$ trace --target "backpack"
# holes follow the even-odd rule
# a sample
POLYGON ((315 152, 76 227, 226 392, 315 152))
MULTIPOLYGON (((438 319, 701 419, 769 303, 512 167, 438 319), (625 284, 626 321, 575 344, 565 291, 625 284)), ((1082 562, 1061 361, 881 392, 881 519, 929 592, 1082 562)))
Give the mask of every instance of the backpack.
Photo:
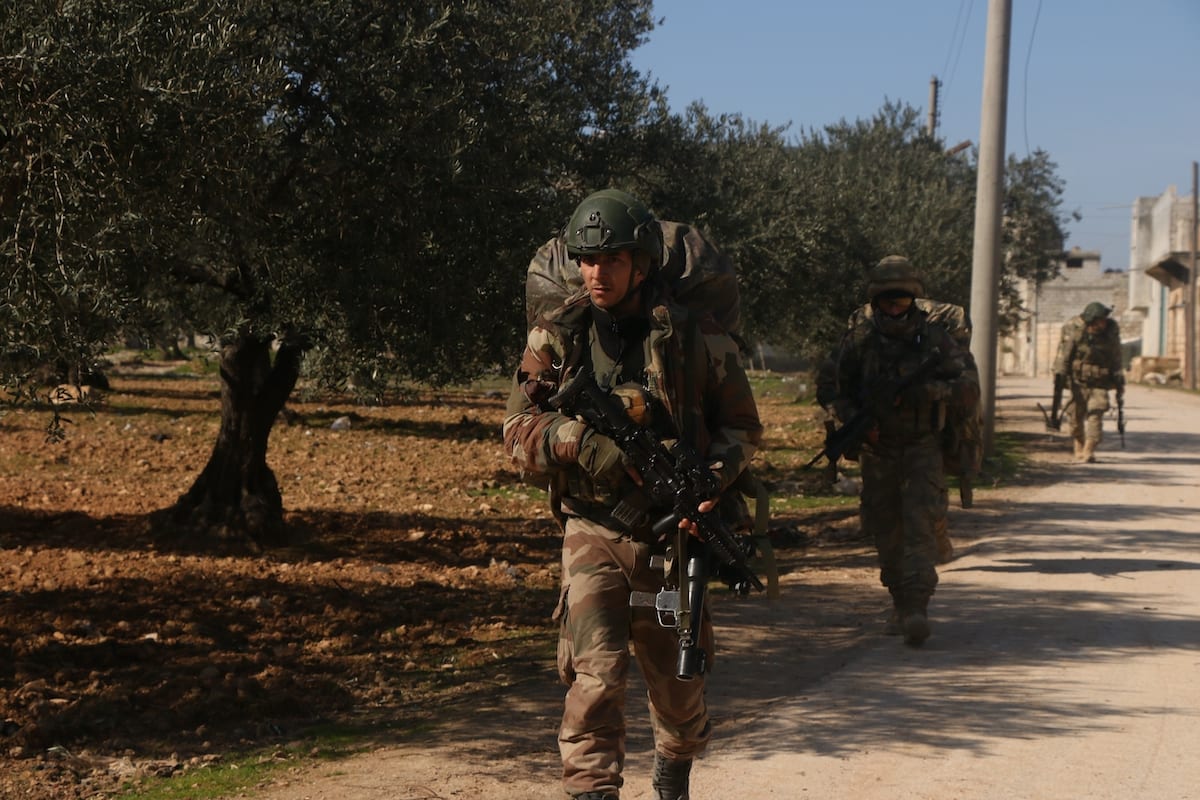
MULTIPOLYGON (((707 314, 745 350, 741 334, 740 294, 734 264, 699 229, 683 223, 660 220, 666 253, 660 272, 670 289, 672 299, 689 310, 694 318, 707 314)), ((583 281, 577 262, 568 256, 564 236, 560 234, 537 249, 527 269, 525 297, 527 328, 532 328, 539 318, 563 305, 565 301, 582 293, 583 281)), ((769 523, 769 495, 765 486, 746 468, 734 486, 742 495, 754 499, 753 532, 757 554, 767 577, 769 598, 778 597, 778 572, 767 530, 769 523)))
MULTIPOLYGON (((978 473, 982 465, 983 447, 982 418, 980 405, 977 401, 968 408, 955 404, 947 404, 947 414, 941 442, 944 470, 948 474, 962 476, 972 476, 978 473)), ((966 349, 970 347, 972 331, 971 322, 963 306, 930 300, 917 300, 918 304, 927 312, 929 321, 942 324, 956 341, 966 349)))
MULTIPOLYGON (((741 325, 740 300, 736 271, 731 260, 697 229, 687 224, 659 220, 667 250, 665 262, 660 269, 669 286, 674 300, 697 314, 709 313, 722 329, 740 342, 741 325)), ((531 328, 538 317, 558 307, 568 298, 581 290, 583 284, 578 265, 567 253, 564 237, 560 235, 548 241, 538 249, 528 267, 525 292, 527 328, 531 328)))

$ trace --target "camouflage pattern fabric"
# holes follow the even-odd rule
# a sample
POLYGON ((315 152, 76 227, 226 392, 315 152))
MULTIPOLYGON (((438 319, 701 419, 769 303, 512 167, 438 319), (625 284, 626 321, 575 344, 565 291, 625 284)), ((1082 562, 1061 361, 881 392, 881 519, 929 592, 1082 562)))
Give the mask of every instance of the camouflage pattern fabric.
MULTIPOLYGON (((737 345, 709 316, 693 321, 697 335, 689 337, 678 335, 690 321, 688 310, 659 298, 650 311, 650 330, 644 345, 645 366, 639 382, 678 431, 693 431, 692 447, 712 463, 720 462, 721 486, 727 490, 749 463, 761 437, 761 423, 737 345), (686 360, 692 375, 684 376, 683 339, 691 337, 694 353, 686 360), (685 397, 690 384, 694 396, 685 397)), ((576 463, 585 424, 549 408, 548 400, 574 373, 580 352, 592 352, 595 338, 591 323, 591 304, 585 295, 578 295, 536 324, 527 337, 527 344, 511 390, 503 429, 506 448, 515 465, 524 472, 551 476, 563 502, 580 501, 579 505, 617 505, 609 487, 598 487, 576 463)))
MULTIPOLYGON (((573 796, 590 790, 617 793, 622 784, 626 735, 624 707, 631 652, 635 654, 646 685, 656 750, 671 759, 691 759, 703 751, 710 735, 703 680, 679 681, 673 673, 679 643, 673 630, 660 626, 651 608, 628 608, 631 590, 655 592, 663 586, 663 572, 648 567, 653 545, 626 537, 614 537, 611 529, 573 516, 567 520, 562 553, 563 591, 556 616, 559 620, 558 670, 567 688, 559 739, 564 789, 573 796)), ((711 661, 713 641, 711 623, 706 615, 701 639, 711 661)))
POLYGON ((1103 438, 1102 416, 1111 408, 1108 389, 1097 387, 1089 388, 1084 384, 1072 382, 1070 386, 1072 401, 1069 417, 1070 432, 1073 439, 1081 446, 1090 441, 1094 446, 1099 444, 1103 438))
POLYGON ((937 440, 930 437, 890 450, 864 448, 861 458, 863 485, 860 510, 863 530, 872 537, 878 555, 881 582, 897 599, 897 608, 909 603, 916 605, 932 596, 938 581, 937 571, 938 547, 935 528, 937 519, 945 519, 949 500, 937 440))
POLYGON ((1067 376, 1073 402, 1069 418, 1071 435, 1075 442, 1077 455, 1084 444, 1093 448, 1102 441, 1102 418, 1110 407, 1109 390, 1123 388, 1124 381, 1119 326, 1116 320, 1108 318, 1106 327, 1098 333, 1091 333, 1080 314, 1063 325, 1054 367, 1055 374, 1067 376))
MULTIPOLYGON (((582 292, 534 322, 514 378, 503 429, 505 448, 521 472, 549 479, 552 506, 564 529, 559 669, 568 687, 560 736, 564 786, 571 795, 591 791, 618 791, 625 754, 624 699, 630 654, 635 653, 648 687, 656 751, 672 759, 689 758, 703 749, 710 733, 702 677, 682 682, 674 677, 678 642, 673 629, 662 628, 647 609, 630 609, 629 590, 656 591, 666 582, 661 569, 652 575, 647 567, 651 551, 664 549, 648 529, 624 531, 614 524, 610 513, 619 500, 638 490, 630 479, 618 487, 598 486, 577 463, 586 424, 553 410, 547 400, 588 361, 600 362, 595 317, 604 313, 594 308, 582 292)), ((744 528, 752 524, 745 502, 733 484, 749 463, 761 439, 762 427, 737 345, 708 315, 695 320, 686 309, 667 301, 661 287, 650 287, 645 338, 620 349, 627 358, 590 364, 606 388, 625 387, 635 378, 652 402, 652 416, 662 415, 671 430, 691 432, 690 445, 717 469, 725 492, 718 507, 725 518, 732 512, 744 528), (639 375, 630 375, 624 361, 636 364, 639 375)))
MULTIPOLYGON (((981 466, 983 453, 982 419, 980 406, 976 403, 968 407, 953 404, 947 408, 947 420, 944 428, 943 445, 944 466, 947 474, 961 474, 966 471, 977 472, 981 466)), ((966 309, 959 305, 928 298, 916 298, 915 304, 919 310, 925 313, 929 324, 941 325, 962 348, 969 351, 973 327, 966 309)), ((847 328, 852 330, 872 318, 873 310, 870 304, 865 304, 851 313, 847 328)))
MULTIPOLYGON (((981 470, 983 457, 983 437, 982 414, 979 402, 968 405, 948 404, 946 411, 946 418, 941 441, 944 474, 963 476, 965 480, 970 480, 981 470)), ((962 306, 929 298, 917 298, 914 305, 925 314, 929 324, 941 325, 962 348, 969 351, 973 329, 968 313, 962 306)), ((954 549, 949 533, 947 516, 943 514, 934 520, 934 530, 937 547, 936 563, 943 564, 953 559, 954 549)), ((848 329, 852 330, 870 320, 874 313, 871 304, 867 303, 855 310, 848 319, 848 329)), ((946 490, 945 507, 949 506, 948 490, 946 490)))
POLYGON ((950 408, 973 409, 979 404, 979 377, 972 355, 944 324, 933 322, 928 312, 918 305, 916 321, 907 337, 883 336, 868 312, 851 318, 854 323, 818 375, 818 397, 833 408, 843 423, 863 407, 870 406, 879 425, 864 445, 860 460, 864 480, 860 506, 863 529, 876 542, 881 581, 900 605, 924 606, 937 583, 937 555, 936 528, 948 509, 941 440, 950 408), (929 381, 896 398, 894 404, 875 394, 883 383, 909 374, 934 353, 939 363, 929 381))
POLYGON ((1091 388, 1115 389, 1122 380, 1123 371, 1119 325, 1115 320, 1108 318, 1106 327, 1098 333, 1089 332, 1082 316, 1076 316, 1063 325, 1054 367, 1055 373, 1066 376, 1072 381, 1091 388))

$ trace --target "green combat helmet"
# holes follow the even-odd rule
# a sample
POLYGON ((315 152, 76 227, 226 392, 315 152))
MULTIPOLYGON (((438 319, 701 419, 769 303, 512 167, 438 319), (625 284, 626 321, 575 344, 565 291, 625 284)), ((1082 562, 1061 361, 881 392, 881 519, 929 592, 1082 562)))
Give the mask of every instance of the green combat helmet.
POLYGON ((1085 308, 1081 315, 1084 322, 1089 324, 1103 318, 1107 318, 1111 312, 1111 308, 1105 306, 1099 302, 1091 302, 1085 308))
POLYGON ((904 256, 892 255, 884 258, 868 272, 867 296, 869 301, 873 302, 879 294, 891 291, 911 294, 914 298, 923 296, 925 292, 924 284, 919 274, 908 260, 904 256))
POLYGON ((630 250, 647 258, 649 263, 647 273, 653 273, 664 261, 662 229, 649 209, 634 197, 620 190, 606 189, 591 194, 577 206, 568 224, 565 237, 568 254, 573 260, 585 255, 630 250))

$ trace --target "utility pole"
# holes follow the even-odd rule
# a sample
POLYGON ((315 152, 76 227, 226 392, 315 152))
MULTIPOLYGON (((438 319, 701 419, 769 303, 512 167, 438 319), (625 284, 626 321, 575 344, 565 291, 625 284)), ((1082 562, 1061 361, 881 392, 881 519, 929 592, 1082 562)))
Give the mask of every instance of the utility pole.
POLYGON ((927 133, 930 137, 934 137, 936 133, 939 109, 938 105, 939 99, 939 90, 941 83, 935 74, 931 77, 929 93, 929 108, 927 122, 927 133))
POLYGON ((994 434, 998 305, 997 301, 1001 254, 1002 201, 1004 188, 1005 137, 1011 20, 1011 0, 989 0, 980 131, 980 141, 970 307, 969 312, 975 329, 972 341, 972 350, 980 375, 984 455, 992 455, 994 434))
POLYGON ((1193 160, 1192 169, 1191 257, 1191 266, 1185 302, 1185 350, 1187 361, 1187 381, 1189 390, 1196 390, 1198 362, 1197 349, 1197 288, 1200 283, 1197 279, 1197 240, 1200 224, 1198 188, 1200 181, 1200 164, 1193 160))

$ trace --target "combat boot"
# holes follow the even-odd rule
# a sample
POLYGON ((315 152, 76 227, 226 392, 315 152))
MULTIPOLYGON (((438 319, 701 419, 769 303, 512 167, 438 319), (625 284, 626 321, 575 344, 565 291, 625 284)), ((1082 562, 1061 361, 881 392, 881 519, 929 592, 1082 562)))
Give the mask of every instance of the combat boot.
POLYGON ((618 800, 618 795, 612 793, 601 791, 588 791, 574 796, 574 800, 618 800))
POLYGON ((1083 461, 1085 445, 1084 441, 1080 439, 1074 439, 1074 447, 1073 456, 1076 461, 1083 461))
POLYGON ((671 760, 656 752, 655 756, 652 783, 655 794, 655 800, 689 800, 689 778, 693 760, 685 760, 677 761, 671 760))
POLYGON ((931 631, 927 615, 928 598, 907 600, 898 606, 901 632, 903 633, 905 644, 912 646, 919 646, 930 636, 931 631))
POLYGON ((913 646, 919 646, 930 636, 931 630, 926 613, 922 610, 910 610, 901 615, 901 626, 904 636, 904 643, 913 646))
POLYGON ((1080 458, 1084 463, 1093 463, 1096 461, 1095 454, 1095 450, 1098 443, 1094 440, 1089 439, 1085 441, 1080 458))

